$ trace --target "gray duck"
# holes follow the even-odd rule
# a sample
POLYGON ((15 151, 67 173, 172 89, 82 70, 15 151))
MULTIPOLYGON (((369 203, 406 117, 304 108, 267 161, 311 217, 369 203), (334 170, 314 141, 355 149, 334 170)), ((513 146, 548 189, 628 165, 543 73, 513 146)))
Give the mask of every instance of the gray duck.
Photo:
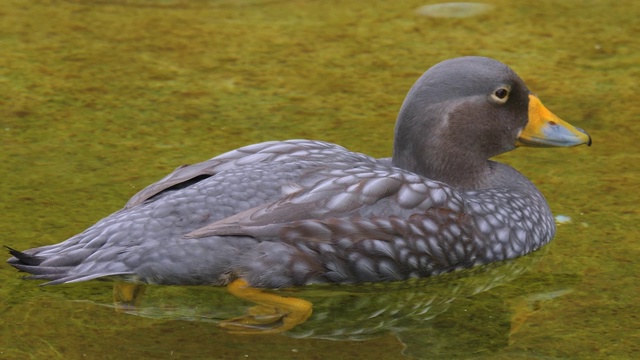
POLYGON ((243 147, 194 165, 183 166, 136 194, 122 209, 101 220, 83 232, 61 243, 20 251, 10 248, 9 265, 30 274, 29 279, 48 280, 47 284, 60 284, 108 277, 139 284, 212 285, 238 289, 292 287, 315 283, 353 283, 391 281, 434 275, 525 255, 548 243, 555 234, 554 219, 544 196, 524 175, 507 165, 488 159, 521 146, 562 147, 591 144, 590 135, 553 115, 508 66, 486 57, 461 57, 440 62, 424 73, 410 89, 397 118, 392 158, 377 159, 328 142, 308 140, 271 141, 243 147))

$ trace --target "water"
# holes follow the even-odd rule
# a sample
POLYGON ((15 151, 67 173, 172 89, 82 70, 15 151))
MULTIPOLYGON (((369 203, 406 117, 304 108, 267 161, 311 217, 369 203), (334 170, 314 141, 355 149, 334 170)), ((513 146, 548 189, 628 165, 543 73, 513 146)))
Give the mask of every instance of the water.
POLYGON ((486 1, 493 6, 488 12, 464 18, 434 18, 416 14, 416 9, 436 2, 342 1, 101 1, 31 2, 5 0, 0 3, 0 90, 0 143, 1 243, 21 249, 58 242, 69 237, 123 206, 129 196, 182 163, 193 163, 245 144, 274 139, 307 138, 327 140, 376 156, 390 155, 395 116, 407 91, 421 73, 439 60, 464 55, 491 56, 511 65, 554 113, 591 133, 595 146, 569 149, 522 149, 499 157, 532 178, 546 196, 555 214, 572 219, 560 225, 555 240, 541 253, 482 272, 384 287, 313 287, 292 292, 315 303, 313 318, 288 334, 252 336, 225 334, 215 325, 218 320, 241 315, 250 305, 214 288, 150 287, 138 313, 116 313, 111 307, 111 283, 93 282, 53 287, 38 287, 36 282, 24 282, 8 265, 0 264, 0 358, 303 358, 396 358, 400 357, 505 359, 522 358, 634 358, 640 349, 640 322, 638 311, 638 160, 640 51, 639 4, 609 1, 537 1, 534 6, 506 1, 486 1))

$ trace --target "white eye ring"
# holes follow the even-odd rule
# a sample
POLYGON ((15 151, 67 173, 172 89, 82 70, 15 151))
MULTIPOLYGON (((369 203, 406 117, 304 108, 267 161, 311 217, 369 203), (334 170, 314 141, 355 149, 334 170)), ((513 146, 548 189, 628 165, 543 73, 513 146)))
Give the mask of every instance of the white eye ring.
POLYGON ((500 87, 494 91, 490 96, 492 100, 493 101, 498 104, 502 104, 506 103, 509 97, 510 89, 507 87, 500 87))

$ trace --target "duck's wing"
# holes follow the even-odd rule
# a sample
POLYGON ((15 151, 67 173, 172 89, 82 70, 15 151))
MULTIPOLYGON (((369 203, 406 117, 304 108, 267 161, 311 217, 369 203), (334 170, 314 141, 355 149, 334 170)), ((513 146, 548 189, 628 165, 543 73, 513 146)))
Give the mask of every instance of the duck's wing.
POLYGON ((168 190, 173 190, 185 187, 225 170, 245 166, 250 166, 257 163, 289 159, 293 161, 298 158, 307 158, 315 156, 322 156, 324 152, 332 152, 337 148, 344 149, 336 145, 320 141, 300 140, 289 140, 285 141, 270 141, 247 146, 222 154, 211 159, 200 163, 180 166, 171 173, 160 180, 148 186, 133 196, 125 205, 125 209, 129 209, 139 205, 159 194, 168 190))
POLYGON ((465 212, 464 200, 456 191, 444 184, 428 180, 413 174, 399 173, 396 168, 394 172, 356 172, 327 179, 308 189, 299 189, 280 200, 255 207, 210 224, 186 235, 187 239, 214 236, 237 235, 251 236, 256 238, 305 239, 312 241, 329 242, 339 238, 349 238, 355 241, 366 238, 387 239, 397 235, 401 228, 410 227, 412 222, 427 221, 435 230, 440 226, 439 222, 450 222, 452 218, 463 216, 465 212))

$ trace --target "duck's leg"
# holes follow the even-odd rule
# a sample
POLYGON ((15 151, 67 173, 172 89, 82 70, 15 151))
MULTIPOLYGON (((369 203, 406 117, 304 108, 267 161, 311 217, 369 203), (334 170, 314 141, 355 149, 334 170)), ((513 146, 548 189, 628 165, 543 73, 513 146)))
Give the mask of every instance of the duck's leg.
POLYGON ((241 334, 257 334, 280 333, 291 329, 307 320, 312 313, 312 303, 302 299, 290 297, 284 297, 256 288, 252 288, 245 280, 237 279, 228 285, 227 288, 230 293, 239 298, 250 301, 259 305, 250 308, 246 315, 240 317, 222 321, 219 325, 224 329, 230 332, 241 334))
POLYGON ((122 312, 135 309, 139 303, 143 295, 147 285, 141 284, 117 282, 114 284, 113 291, 114 305, 117 311, 122 312))

